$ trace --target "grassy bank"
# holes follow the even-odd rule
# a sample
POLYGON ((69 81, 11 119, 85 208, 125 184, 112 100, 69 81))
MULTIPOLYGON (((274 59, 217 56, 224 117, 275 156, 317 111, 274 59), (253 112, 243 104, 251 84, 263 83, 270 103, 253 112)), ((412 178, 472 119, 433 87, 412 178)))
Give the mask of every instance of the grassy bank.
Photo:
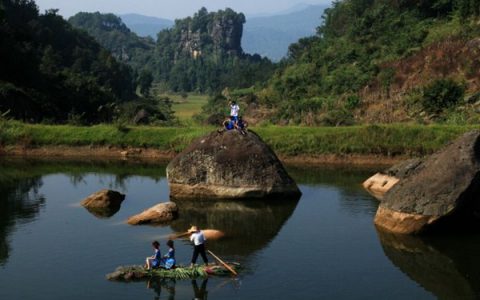
MULTIPOLYGON (((432 126, 410 125, 383 125, 381 126, 323 127, 280 127, 276 126, 260 127, 254 129, 279 155, 288 156, 306 155, 310 156, 330 154, 339 155, 347 155, 351 154, 397 156, 395 155, 419 156, 431 153, 438 149, 461 134, 467 131, 480 128, 479 126, 450 126, 440 125, 432 126)), ((30 125, 9 121, 0 123, 0 143, 3 147, 14 146, 30 147, 49 146, 106 146, 154 148, 158 150, 179 152, 184 148, 194 139, 214 129, 213 127, 180 127, 176 128, 166 127, 132 127, 125 130, 121 130, 112 125, 100 125, 88 127, 79 127, 63 125, 54 126, 50 125, 30 125)))

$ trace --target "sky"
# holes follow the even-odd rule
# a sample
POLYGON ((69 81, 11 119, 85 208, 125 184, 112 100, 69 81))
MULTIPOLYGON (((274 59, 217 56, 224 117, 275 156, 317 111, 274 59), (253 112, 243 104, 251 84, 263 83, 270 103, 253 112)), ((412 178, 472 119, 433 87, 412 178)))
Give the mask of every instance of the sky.
POLYGON ((170 19, 183 18, 192 15, 202 7, 206 7, 210 12, 229 7, 238 12, 243 12, 248 16, 269 15, 288 10, 300 4, 330 4, 332 0, 35 0, 41 12, 52 8, 59 9, 59 14, 67 18, 81 11, 86 12, 96 12, 121 14, 130 13, 136 13, 144 15, 170 19))

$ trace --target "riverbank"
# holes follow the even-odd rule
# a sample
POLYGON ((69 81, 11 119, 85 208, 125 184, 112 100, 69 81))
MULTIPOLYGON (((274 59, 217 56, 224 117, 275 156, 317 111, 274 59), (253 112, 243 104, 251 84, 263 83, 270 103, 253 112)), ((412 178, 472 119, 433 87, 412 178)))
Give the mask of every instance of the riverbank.
MULTIPOLYGON (((254 129, 285 163, 304 164, 340 163, 345 164, 391 164, 406 158, 423 156, 434 152, 464 132, 479 128, 479 126, 456 126, 436 125, 432 126, 412 125, 372 125, 368 126, 332 127, 267 126, 254 129)), ((169 159, 181 151, 195 139, 215 129, 214 127, 155 127, 145 126, 121 128, 111 125, 100 125, 85 127, 62 125, 33 125, 10 121, 4 122, 0 125, 0 154, 5 155, 47 157, 93 157, 163 159, 169 159)))

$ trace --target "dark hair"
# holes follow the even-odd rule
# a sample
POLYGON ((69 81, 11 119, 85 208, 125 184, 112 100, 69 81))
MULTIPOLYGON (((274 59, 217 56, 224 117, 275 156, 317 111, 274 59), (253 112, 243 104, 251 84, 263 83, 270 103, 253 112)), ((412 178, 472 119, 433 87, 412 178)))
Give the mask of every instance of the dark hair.
POLYGON ((168 246, 171 248, 174 248, 174 244, 173 240, 168 240, 166 244, 168 246))
POLYGON ((157 241, 153 241, 155 242, 152 242, 152 246, 158 249, 160 245, 161 244, 157 241))
POLYGON ((232 104, 236 104, 236 100, 235 102, 233 99, 232 104))
POLYGON ((231 115, 230 120, 234 120, 235 118, 236 117, 232 116, 231 115))

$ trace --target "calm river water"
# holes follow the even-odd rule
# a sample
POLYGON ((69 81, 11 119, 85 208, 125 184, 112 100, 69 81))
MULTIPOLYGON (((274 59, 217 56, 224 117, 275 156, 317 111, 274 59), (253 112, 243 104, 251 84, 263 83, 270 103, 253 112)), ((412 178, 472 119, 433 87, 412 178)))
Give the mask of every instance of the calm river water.
MULTIPOLYGON (((120 162, 85 162, 0 160, 0 299, 282 299, 431 299, 472 299, 480 297, 480 236, 476 234, 437 236, 426 238, 395 236, 378 232, 372 222, 378 203, 362 189, 360 184, 373 170, 345 168, 288 168, 304 193, 300 200, 259 203, 182 204, 180 218, 169 226, 159 227, 126 225, 126 218, 167 199, 169 195, 164 165, 120 162), (185 231, 191 224, 223 230, 229 235, 225 239, 209 243, 208 247, 223 258, 242 262, 246 268, 238 278, 211 278, 207 280, 159 280, 151 282, 120 283, 107 281, 104 276, 120 265, 143 263, 145 257, 152 254, 151 241, 157 239, 163 246, 169 233, 185 231), (109 218, 94 215, 79 205, 80 200, 103 187, 114 189, 127 194, 120 210, 109 218)), ((176 241, 177 257, 180 263, 189 263, 192 248, 187 242, 176 241)))

